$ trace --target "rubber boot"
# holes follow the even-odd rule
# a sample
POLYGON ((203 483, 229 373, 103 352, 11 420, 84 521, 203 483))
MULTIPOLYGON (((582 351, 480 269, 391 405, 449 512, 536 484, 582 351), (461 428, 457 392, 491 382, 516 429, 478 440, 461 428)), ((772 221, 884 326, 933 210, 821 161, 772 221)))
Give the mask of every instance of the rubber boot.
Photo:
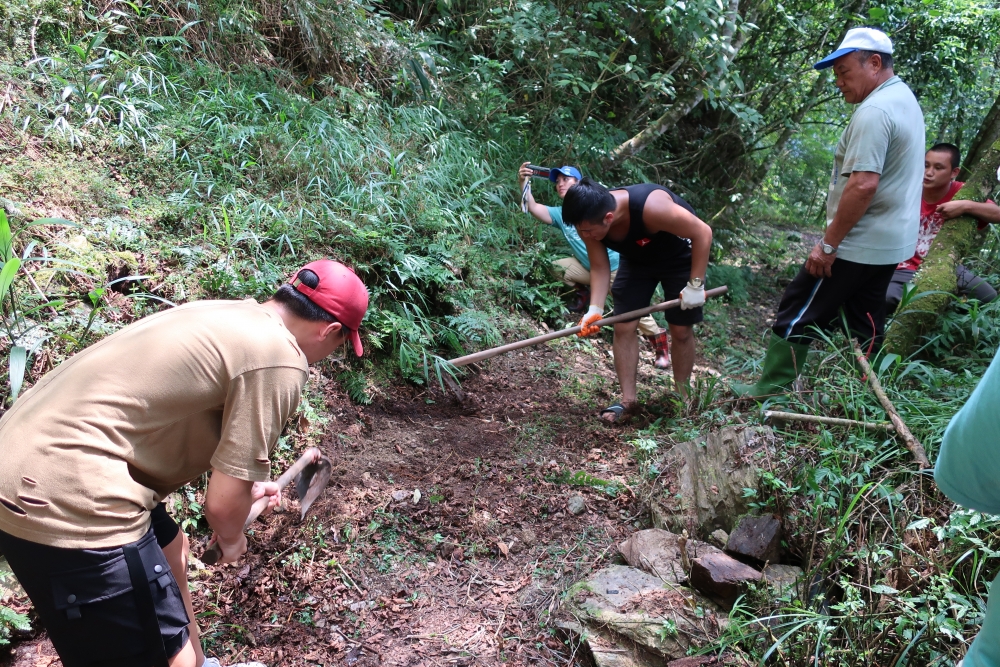
POLYGON ((656 335, 645 336, 654 350, 655 356, 654 366, 659 369, 666 369, 670 367, 669 346, 668 337, 666 331, 662 331, 656 335))
POLYGON ((756 383, 751 385, 736 383, 731 384, 731 390, 740 398, 754 398, 786 392, 790 387, 804 367, 810 345, 790 343, 772 332, 770 341, 766 355, 762 365, 762 376, 756 383))

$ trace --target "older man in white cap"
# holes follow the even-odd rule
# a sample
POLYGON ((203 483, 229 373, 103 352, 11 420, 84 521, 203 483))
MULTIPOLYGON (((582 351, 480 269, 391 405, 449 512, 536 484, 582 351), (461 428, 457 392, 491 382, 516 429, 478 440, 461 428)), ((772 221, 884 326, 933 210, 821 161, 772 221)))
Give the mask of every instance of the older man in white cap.
POLYGON ((794 381, 804 365, 812 327, 828 331, 837 325, 843 309, 850 335, 876 347, 881 344, 885 315, 885 293, 897 263, 913 256, 917 240, 922 187, 925 132, 923 114, 911 90, 893 71, 892 57, 893 47, 888 35, 870 28, 850 29, 838 49, 813 66, 817 69, 834 68, 836 85, 848 103, 858 105, 836 147, 827 207, 827 227, 823 239, 813 248, 800 272, 785 290, 778 309, 760 379, 753 385, 733 385, 737 395, 758 398, 785 391, 794 381))

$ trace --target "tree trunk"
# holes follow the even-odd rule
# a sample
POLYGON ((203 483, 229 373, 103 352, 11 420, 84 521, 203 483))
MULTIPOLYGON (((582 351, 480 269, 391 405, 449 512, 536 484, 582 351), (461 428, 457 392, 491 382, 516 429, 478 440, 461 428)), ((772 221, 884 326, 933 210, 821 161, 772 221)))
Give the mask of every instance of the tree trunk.
POLYGON ((961 180, 968 180, 969 176, 976 168, 977 164, 988 147, 992 146, 1000 137, 1000 96, 998 96, 984 120, 966 155, 959 178, 961 180))
MULTIPOLYGON (((676 124, 696 107, 705 97, 704 83, 710 72, 704 71, 700 79, 694 83, 687 93, 678 97, 665 113, 640 132, 610 152, 603 162, 603 168, 607 169, 637 153, 676 124)), ((733 38, 738 20, 739 0, 729 0, 726 23, 722 36, 723 47, 728 51, 723 69, 717 73, 722 74, 725 68, 732 62, 745 40, 745 32, 741 31, 734 42, 733 38)))
POLYGON ((770 149, 768 155, 756 169, 741 189, 740 196, 732 198, 726 206, 708 222, 714 226, 717 220, 721 221, 723 227, 728 228, 732 223, 728 222, 735 216, 737 210, 749 193, 756 191, 763 182, 770 170, 783 153, 785 147, 792 136, 798 132, 800 124, 808 111, 817 105, 821 94, 828 84, 827 79, 820 74, 816 79, 805 102, 788 118, 782 131, 770 149))
MULTIPOLYGON (((923 297, 913 302, 902 312, 897 314, 886 336, 886 346, 890 351, 906 356, 915 348, 923 335, 935 328, 939 317, 949 304, 957 287, 955 268, 981 241, 981 235, 977 230, 977 220, 968 216, 964 216, 946 222, 937 236, 915 277, 916 294, 933 291, 943 292, 923 297)), ((984 123, 978 136, 993 136, 993 143, 983 150, 974 170, 954 199, 984 201, 997 185, 1000 162, 1000 114, 991 113, 986 120, 992 119, 993 129, 984 123)))

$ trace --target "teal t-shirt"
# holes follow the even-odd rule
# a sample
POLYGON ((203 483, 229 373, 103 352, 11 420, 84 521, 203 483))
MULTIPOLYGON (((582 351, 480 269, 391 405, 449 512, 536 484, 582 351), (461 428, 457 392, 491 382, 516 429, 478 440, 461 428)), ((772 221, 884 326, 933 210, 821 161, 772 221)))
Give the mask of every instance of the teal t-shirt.
POLYGON ((852 172, 861 171, 879 173, 880 177, 876 192, 865 213, 839 245, 837 257, 849 261, 871 265, 895 264, 911 258, 915 251, 919 226, 925 149, 925 130, 923 114, 913 93, 897 75, 879 86, 862 101, 854 112, 835 149, 835 159, 827 205, 827 225, 833 221, 844 189, 852 172))
MULTIPOLYGON (((552 220, 552 225, 560 229, 569 244, 574 255, 586 270, 590 270, 589 258, 585 244, 574 226, 564 223, 562 213, 561 207, 547 207, 552 220)), ((617 270, 619 265, 619 254, 612 250, 608 250, 608 254, 610 265, 610 269, 612 272, 617 270)))
POLYGON ((1000 353, 994 359, 966 403, 952 419, 946 429, 934 473, 936 484, 951 500, 964 507, 988 514, 1000 515, 1000 423, 1000 411, 996 410, 1000 402, 1000 353))

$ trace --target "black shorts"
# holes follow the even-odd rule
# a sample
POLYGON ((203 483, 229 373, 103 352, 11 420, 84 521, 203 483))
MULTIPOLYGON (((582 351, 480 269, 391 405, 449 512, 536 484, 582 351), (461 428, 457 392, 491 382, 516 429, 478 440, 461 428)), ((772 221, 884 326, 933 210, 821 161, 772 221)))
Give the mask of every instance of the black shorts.
MULTIPOLYGON (((615 316, 649 306, 657 285, 662 284, 665 300, 677 299, 679 294, 690 280, 691 262, 690 257, 672 263, 666 267, 650 267, 630 264, 625 257, 621 257, 618 272, 612 287, 615 316)), ((684 311, 677 307, 663 311, 664 318, 670 324, 681 326, 690 326, 703 321, 703 311, 701 307, 684 311)))
POLYGON ((160 534, 174 538, 179 530, 161 505, 153 513, 154 523, 142 539, 120 547, 100 549, 64 549, 27 541, 0 531, 0 548, 19 582, 28 594, 65 667, 149 667, 157 662, 156 655, 175 656, 188 640, 188 618, 178 585, 157 539, 160 534), (135 594, 132 579, 143 576, 148 584, 149 595, 135 594), (155 635, 162 643, 163 649, 149 647, 155 635))

